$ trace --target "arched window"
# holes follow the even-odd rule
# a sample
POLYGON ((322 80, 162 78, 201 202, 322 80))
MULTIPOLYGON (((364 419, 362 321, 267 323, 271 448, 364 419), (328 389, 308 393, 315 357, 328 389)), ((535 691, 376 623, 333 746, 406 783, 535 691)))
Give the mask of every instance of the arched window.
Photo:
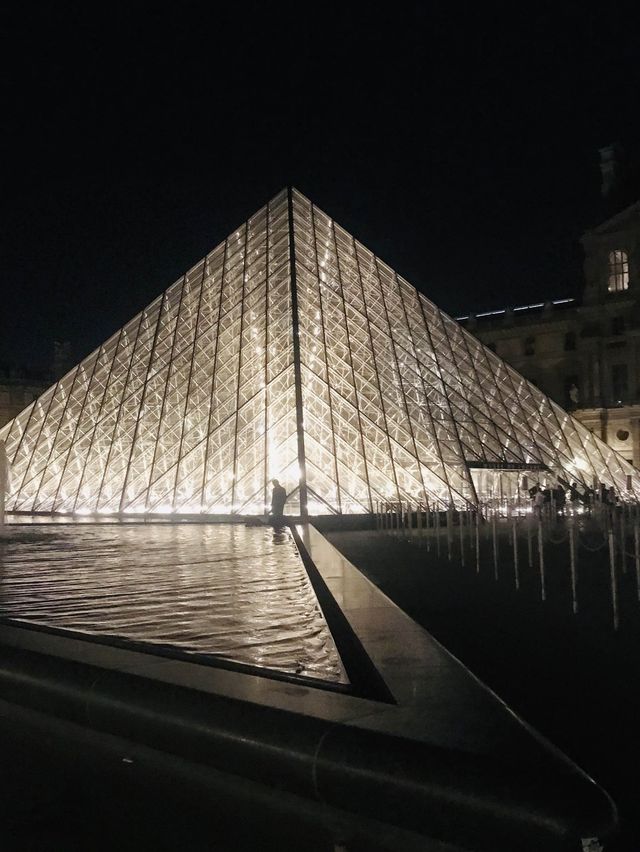
POLYGON ((608 292, 620 292, 628 289, 629 285, 629 265, 627 252, 623 250, 616 250, 609 252, 608 281, 608 292))

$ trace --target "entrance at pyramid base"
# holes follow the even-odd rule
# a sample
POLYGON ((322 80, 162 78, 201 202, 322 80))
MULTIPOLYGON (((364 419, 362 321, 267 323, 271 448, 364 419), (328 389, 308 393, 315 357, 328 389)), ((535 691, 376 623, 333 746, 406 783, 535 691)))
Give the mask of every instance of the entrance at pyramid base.
POLYGON ((558 483, 558 477, 545 466, 540 464, 521 464, 477 462, 467 460, 467 463, 478 499, 481 504, 498 506, 520 500, 525 501, 529 499, 529 489, 536 485, 545 488, 554 488, 558 483))

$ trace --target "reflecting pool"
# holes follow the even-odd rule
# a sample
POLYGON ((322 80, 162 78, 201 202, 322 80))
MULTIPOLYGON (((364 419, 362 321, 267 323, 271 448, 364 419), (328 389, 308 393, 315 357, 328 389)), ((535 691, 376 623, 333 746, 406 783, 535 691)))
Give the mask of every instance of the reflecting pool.
POLYGON ((187 653, 213 655, 233 662, 340 683, 349 683, 344 667, 293 539, 287 534, 284 541, 276 542, 270 527, 247 527, 237 524, 135 524, 11 526, 0 540, 0 618, 123 641, 171 646, 187 653))

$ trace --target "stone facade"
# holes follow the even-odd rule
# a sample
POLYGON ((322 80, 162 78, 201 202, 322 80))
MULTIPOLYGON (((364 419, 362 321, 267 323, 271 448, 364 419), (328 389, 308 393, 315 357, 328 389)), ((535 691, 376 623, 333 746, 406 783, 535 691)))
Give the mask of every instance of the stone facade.
POLYGON ((553 399, 571 412, 636 467, 640 467, 640 201, 583 235, 581 242, 585 253, 583 294, 581 299, 562 299, 458 318, 463 325, 553 399))
POLYGON ((50 368, 38 370, 21 368, 0 363, 0 428, 20 413, 35 399, 47 390, 55 381, 63 376, 69 368, 71 357, 71 346, 68 341, 60 340, 53 340, 53 357, 50 368))
POLYGON ((22 411, 35 399, 43 393, 52 384, 53 378, 49 373, 34 373, 0 368, 0 428, 22 411))

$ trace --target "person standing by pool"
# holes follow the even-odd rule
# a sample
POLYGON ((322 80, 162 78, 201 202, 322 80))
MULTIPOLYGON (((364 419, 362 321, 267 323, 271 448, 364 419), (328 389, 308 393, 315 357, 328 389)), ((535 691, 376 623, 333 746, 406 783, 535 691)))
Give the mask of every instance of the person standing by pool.
POLYGON ((0 529, 4 528, 5 506, 5 499, 8 488, 9 480, 9 464, 7 456, 5 442, 0 439, 0 529))
POLYGON ((284 507, 287 497, 286 491, 277 479, 272 479, 273 491, 272 489, 271 509, 270 513, 272 517, 271 523, 275 527, 283 526, 284 520, 283 516, 284 512, 284 507))

